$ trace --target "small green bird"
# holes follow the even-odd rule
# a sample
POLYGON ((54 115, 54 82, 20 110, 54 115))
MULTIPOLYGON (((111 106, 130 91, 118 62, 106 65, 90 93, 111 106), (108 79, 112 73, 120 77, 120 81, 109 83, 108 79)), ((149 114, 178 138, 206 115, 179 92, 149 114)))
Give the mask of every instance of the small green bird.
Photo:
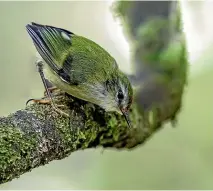
POLYGON ((40 64, 39 71, 44 83, 46 91, 49 95, 49 98, 51 98, 46 84, 45 83, 44 76, 54 85, 58 88, 75 97, 98 105, 107 111, 115 111, 124 115, 129 127, 130 125, 128 114, 129 109, 132 103, 133 95, 132 87, 126 75, 120 71, 114 58, 109 53, 96 43, 84 37, 75 34, 69 31, 64 29, 46 25, 42 25, 34 23, 26 25, 27 31, 32 39, 35 46, 38 52, 46 63, 44 69, 44 75, 40 64))

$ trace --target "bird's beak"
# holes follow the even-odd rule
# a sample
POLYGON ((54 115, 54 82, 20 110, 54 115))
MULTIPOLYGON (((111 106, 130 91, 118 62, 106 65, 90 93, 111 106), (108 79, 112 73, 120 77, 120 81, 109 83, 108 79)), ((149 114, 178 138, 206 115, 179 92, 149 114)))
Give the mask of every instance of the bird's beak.
POLYGON ((129 127, 130 129, 131 127, 131 122, 129 116, 128 111, 124 109, 120 109, 125 118, 126 121, 129 127))

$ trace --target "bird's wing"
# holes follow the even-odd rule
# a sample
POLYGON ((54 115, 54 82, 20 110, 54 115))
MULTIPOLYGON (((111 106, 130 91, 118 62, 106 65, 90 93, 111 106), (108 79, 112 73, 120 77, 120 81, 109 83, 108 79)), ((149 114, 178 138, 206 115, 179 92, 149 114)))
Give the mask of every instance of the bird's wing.
POLYGON ((65 82, 71 84, 78 84, 90 80, 90 81, 99 80, 108 75, 107 73, 111 70, 118 67, 116 62, 113 57, 110 56, 110 54, 97 44, 89 39, 76 35, 73 33, 64 29, 59 28, 51 26, 33 23, 26 26, 27 30, 33 41, 37 50, 41 56, 54 72, 65 82))

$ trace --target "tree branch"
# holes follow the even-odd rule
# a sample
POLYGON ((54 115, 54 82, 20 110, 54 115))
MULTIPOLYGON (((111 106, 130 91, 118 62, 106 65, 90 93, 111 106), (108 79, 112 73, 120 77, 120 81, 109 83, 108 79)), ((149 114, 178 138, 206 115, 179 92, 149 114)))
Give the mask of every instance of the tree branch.
POLYGON ((17 111, 9 116, 0 118, 0 167, 1 171, 0 176, 0 183, 4 183, 18 177, 22 174, 31 171, 32 169, 48 163, 53 160, 59 160, 68 156, 73 152, 78 150, 100 146, 105 148, 110 147, 119 149, 124 148, 130 149, 146 141, 160 126, 160 125, 143 126, 141 115, 137 111, 136 105, 133 105, 130 115, 133 124, 133 128, 129 129, 122 115, 114 113, 107 113, 99 107, 94 105, 72 97, 65 95, 61 97, 55 97, 56 103, 65 105, 65 111, 70 113, 70 118, 64 117, 54 111, 50 105, 38 104, 32 104, 26 107, 26 109, 17 111))

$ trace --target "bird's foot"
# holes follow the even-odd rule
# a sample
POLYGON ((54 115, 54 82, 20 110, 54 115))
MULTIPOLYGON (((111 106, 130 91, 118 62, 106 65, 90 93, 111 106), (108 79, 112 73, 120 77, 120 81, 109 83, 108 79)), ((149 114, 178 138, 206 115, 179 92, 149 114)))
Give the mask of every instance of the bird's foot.
MULTIPOLYGON (((69 115, 60 109, 58 108, 65 108, 65 105, 62 105, 56 104, 49 98, 48 100, 48 94, 46 90, 44 93, 45 96, 43 98, 37 99, 33 99, 33 98, 28 100, 26 103, 26 105, 30 102, 32 102, 40 104, 51 104, 54 110, 64 116, 69 117, 69 115)), ((49 90, 48 91, 52 94, 57 97, 59 96, 63 96, 65 94, 63 93, 56 87, 51 87, 47 89, 49 90)))
MULTIPOLYGON (((49 87, 48 90, 51 94, 56 92, 59 91, 60 91, 57 87, 53 86, 51 87, 49 87)), ((48 96, 46 89, 44 92, 44 96, 48 96)))
POLYGON ((39 99, 29 99, 26 104, 27 104, 32 101, 32 102, 40 104, 51 104, 53 109, 57 112, 64 116, 69 117, 69 114, 68 114, 60 109, 58 108, 63 108, 67 107, 65 105, 53 104, 51 100, 43 98, 39 99))
MULTIPOLYGON (((61 90, 54 86, 51 87, 49 87, 46 92, 45 90, 44 93, 44 97, 40 98, 41 99, 36 99, 32 98, 26 101, 26 105, 28 105, 29 102, 33 101, 34 103, 47 104, 51 104, 51 99, 48 99, 49 96, 48 95, 47 91, 49 91, 50 94, 52 95, 52 94, 56 97, 64 96, 64 93, 60 91, 61 90)), ((59 107, 62 107, 62 105, 59 105, 59 107)))

